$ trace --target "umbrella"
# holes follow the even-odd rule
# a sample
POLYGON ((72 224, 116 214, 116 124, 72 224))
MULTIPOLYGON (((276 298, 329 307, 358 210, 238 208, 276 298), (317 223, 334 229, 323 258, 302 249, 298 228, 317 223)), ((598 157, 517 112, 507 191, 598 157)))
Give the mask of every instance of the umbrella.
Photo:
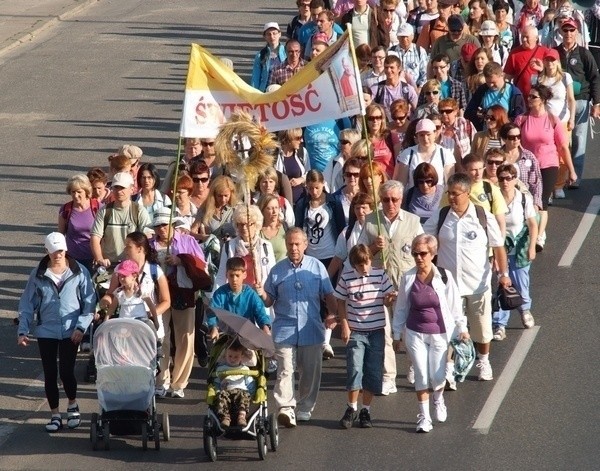
POLYGON ((222 309, 215 308, 211 308, 214 312, 219 320, 221 322, 238 334, 243 345, 247 348, 255 350, 261 349, 267 357, 274 355, 275 347, 271 336, 267 334, 260 329, 249 319, 222 309))

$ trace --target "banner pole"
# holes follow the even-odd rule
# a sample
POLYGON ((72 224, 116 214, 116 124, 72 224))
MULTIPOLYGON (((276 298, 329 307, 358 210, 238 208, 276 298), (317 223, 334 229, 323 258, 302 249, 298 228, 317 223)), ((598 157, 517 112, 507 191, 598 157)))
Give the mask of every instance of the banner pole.
POLYGON ((166 252, 168 256, 170 253, 171 244, 174 233, 171 231, 175 231, 173 230, 172 223, 174 216, 176 205, 175 200, 177 188, 177 183, 179 176, 179 168, 181 160, 181 155, 182 143, 183 139, 180 134, 178 141, 176 163, 173 182, 172 187, 172 202, 170 214, 168 236, 169 234, 167 245, 166 252))

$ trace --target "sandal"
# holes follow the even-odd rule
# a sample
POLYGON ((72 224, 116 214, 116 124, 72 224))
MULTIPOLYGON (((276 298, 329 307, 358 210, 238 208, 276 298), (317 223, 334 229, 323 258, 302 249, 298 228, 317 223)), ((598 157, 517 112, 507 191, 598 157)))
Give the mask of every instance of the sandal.
POLYGON ((46 431, 50 433, 54 433, 63 428, 62 418, 59 416, 53 416, 48 424, 46 424, 46 431))
POLYGON ((81 422, 78 404, 73 407, 69 407, 67 410, 67 425, 69 429, 73 429, 79 427, 79 426, 81 422))

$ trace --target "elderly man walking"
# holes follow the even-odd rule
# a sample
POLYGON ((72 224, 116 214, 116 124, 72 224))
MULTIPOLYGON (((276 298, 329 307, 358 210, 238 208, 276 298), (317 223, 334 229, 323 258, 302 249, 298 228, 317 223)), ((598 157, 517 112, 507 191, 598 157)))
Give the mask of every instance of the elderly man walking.
POLYGON ((257 291, 267 307, 273 306, 275 314, 272 331, 278 368, 274 392, 274 398, 279 411, 278 418, 279 423, 287 427, 294 427, 297 421, 309 421, 317 399, 321 379, 322 359, 322 346, 325 339, 325 326, 333 328, 337 304, 332 285, 324 265, 316 258, 304 254, 308 245, 307 236, 301 228, 290 228, 286 234, 286 245, 288 257, 275 265, 268 275, 263 288, 258 286, 257 291), (325 300, 329 313, 327 318, 323 320, 320 313, 320 298, 325 300), (294 387, 294 372, 299 374, 298 393, 294 387))
MULTIPOLYGON (((411 244, 414 238, 423 232, 419 217, 401 209, 404 188, 401 182, 390 180, 379 187, 379 198, 383 210, 378 210, 381 227, 377 224, 377 213, 372 213, 367 216, 363 230, 357 242, 368 245, 373 255, 373 266, 377 268, 384 268, 395 289, 397 289, 402 275, 414 266, 414 260, 411 254, 411 244)), ((382 395, 386 395, 397 392, 396 383, 397 370, 396 365, 396 359, 391 332, 390 312, 386 310, 385 345, 382 395)))

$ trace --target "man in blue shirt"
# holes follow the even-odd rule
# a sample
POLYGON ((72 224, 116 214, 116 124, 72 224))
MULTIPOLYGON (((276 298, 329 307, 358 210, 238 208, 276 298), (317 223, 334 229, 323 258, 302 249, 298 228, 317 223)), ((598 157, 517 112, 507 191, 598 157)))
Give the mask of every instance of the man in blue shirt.
POLYGON ((324 265, 318 259, 304 254, 308 244, 306 235, 301 228, 291 228, 286 234, 287 258, 277 263, 270 272, 263 288, 257 286, 257 291, 267 307, 273 306, 275 313, 272 330, 278 369, 274 392, 274 399, 279 410, 278 420, 281 425, 293 428, 296 424, 296 416, 299 421, 308 421, 315 406, 320 385, 322 361, 322 347, 325 337, 325 325, 320 313, 320 300, 324 298, 329 312, 325 322, 329 328, 335 327, 335 316, 337 305, 330 280, 324 265), (299 376, 298 399, 295 398, 294 373, 297 369, 299 376))
POLYGON ((252 73, 251 82, 251 86, 265 93, 268 84, 269 76, 272 69, 282 64, 285 60, 287 56, 284 45, 280 43, 281 33, 278 23, 274 22, 269 22, 264 25, 263 30, 263 36, 267 44, 255 56, 252 73))

